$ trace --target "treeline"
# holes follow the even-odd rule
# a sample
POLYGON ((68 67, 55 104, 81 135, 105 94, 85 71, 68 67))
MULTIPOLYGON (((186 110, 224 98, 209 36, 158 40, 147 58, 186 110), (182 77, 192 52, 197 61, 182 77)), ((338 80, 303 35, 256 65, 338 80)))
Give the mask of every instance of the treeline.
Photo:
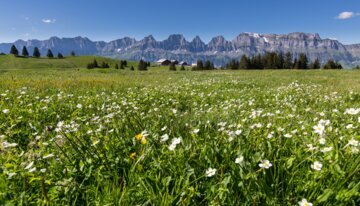
MULTIPOLYGON (((240 69, 246 70, 251 69, 256 69, 260 70, 265 69, 321 69, 321 64, 319 59, 315 59, 312 63, 309 59, 306 54, 302 53, 298 55, 298 56, 294 58, 293 54, 289 52, 285 53, 269 52, 263 55, 256 55, 252 57, 249 57, 245 55, 241 57, 240 61, 235 60, 231 60, 226 66, 227 69, 235 70, 240 69)), ((343 69, 342 65, 335 61, 330 60, 325 64, 323 65, 322 69, 343 69)))
MULTIPOLYGON (((17 57, 26 57, 24 58, 30 57, 30 55, 26 46, 23 46, 22 51, 20 56, 19 50, 15 47, 17 46, 13 45, 12 46, 9 53, 17 57)), ((35 47, 32 54, 32 57, 36 58, 40 58, 41 56, 41 55, 40 51, 38 47, 35 47)), ((50 48, 49 50, 48 48, 47 52, 46 57, 51 58, 56 58, 50 48)), ((64 58, 63 54, 59 52, 58 51, 57 58, 61 59, 64 58)), ((71 54, 71 56, 75 56, 76 55, 74 51, 72 51, 71 54)))

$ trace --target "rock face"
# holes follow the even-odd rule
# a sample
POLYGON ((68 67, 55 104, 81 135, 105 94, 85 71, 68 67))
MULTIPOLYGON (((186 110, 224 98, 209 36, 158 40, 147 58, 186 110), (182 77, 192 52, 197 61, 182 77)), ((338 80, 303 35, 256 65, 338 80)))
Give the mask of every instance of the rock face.
MULTIPOLYGON (((158 41, 151 35, 139 41, 133 38, 127 37, 109 42, 105 42, 101 41, 95 42, 83 37, 67 38, 52 37, 48 40, 41 41, 37 40, 29 40, 27 41, 19 40, 14 43, 20 51, 23 46, 27 46, 31 54, 34 47, 38 47, 41 53, 45 54, 48 49, 52 49, 53 53, 61 52, 67 56, 73 50, 79 55, 99 55, 132 60, 138 60, 143 59, 147 61, 155 61, 162 58, 175 59, 182 61, 195 62, 199 59, 212 61, 217 65, 223 65, 233 58, 239 59, 244 54, 250 56, 258 54, 263 54, 267 52, 291 52, 295 55, 302 53, 306 53, 312 61, 317 58, 324 62, 330 59, 339 61, 347 66, 352 66, 360 61, 360 44, 350 45, 343 45, 339 41, 330 39, 323 39, 317 34, 311 34, 298 32, 287 34, 271 34, 241 33, 236 38, 231 41, 226 40, 223 36, 214 37, 207 45, 197 36, 189 43, 182 34, 173 34, 163 41, 158 41)), ((0 52, 8 53, 12 44, 6 43, 0 45, 0 52)))

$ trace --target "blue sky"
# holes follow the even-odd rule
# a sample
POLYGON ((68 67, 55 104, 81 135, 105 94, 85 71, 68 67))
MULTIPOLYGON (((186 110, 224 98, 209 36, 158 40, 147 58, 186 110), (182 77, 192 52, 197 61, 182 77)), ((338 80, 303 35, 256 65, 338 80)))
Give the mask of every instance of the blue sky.
POLYGON ((52 36, 66 37, 85 36, 93 40, 112 40, 126 36, 134 37, 140 39, 151 34, 158 40, 164 40, 169 34, 182 33, 189 40, 198 35, 207 43, 211 37, 221 34, 230 40, 242 32, 273 33, 287 33, 299 31, 314 33, 318 33, 324 38, 335 38, 344 43, 360 43, 360 0, 58 0, 36 0, 32 1, 24 0, 0 0, 0 42, 12 42, 18 39, 46 39, 52 36))

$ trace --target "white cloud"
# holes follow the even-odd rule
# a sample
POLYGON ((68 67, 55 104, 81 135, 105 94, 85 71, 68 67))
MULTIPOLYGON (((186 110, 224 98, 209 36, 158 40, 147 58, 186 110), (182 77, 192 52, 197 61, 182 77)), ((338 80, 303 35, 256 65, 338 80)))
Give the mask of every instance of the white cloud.
POLYGON ((343 12, 342 12, 335 18, 338 19, 343 20, 352 18, 358 16, 360 16, 360 13, 351 12, 347 11, 343 12))
POLYGON ((46 24, 51 24, 56 22, 56 19, 42 19, 42 22, 46 24))

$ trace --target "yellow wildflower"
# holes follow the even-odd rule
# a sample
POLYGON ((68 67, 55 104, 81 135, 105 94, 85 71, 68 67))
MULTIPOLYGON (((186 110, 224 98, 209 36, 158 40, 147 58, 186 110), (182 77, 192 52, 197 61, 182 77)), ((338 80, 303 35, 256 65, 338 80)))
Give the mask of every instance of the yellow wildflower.
POLYGON ((132 159, 136 159, 136 152, 132 153, 130 155, 131 160, 132 159))
POLYGON ((143 134, 141 133, 135 136, 136 140, 140 140, 139 141, 143 139, 143 134))
POLYGON ((147 145, 147 141, 145 137, 141 139, 141 144, 145 145, 146 143, 147 145))

